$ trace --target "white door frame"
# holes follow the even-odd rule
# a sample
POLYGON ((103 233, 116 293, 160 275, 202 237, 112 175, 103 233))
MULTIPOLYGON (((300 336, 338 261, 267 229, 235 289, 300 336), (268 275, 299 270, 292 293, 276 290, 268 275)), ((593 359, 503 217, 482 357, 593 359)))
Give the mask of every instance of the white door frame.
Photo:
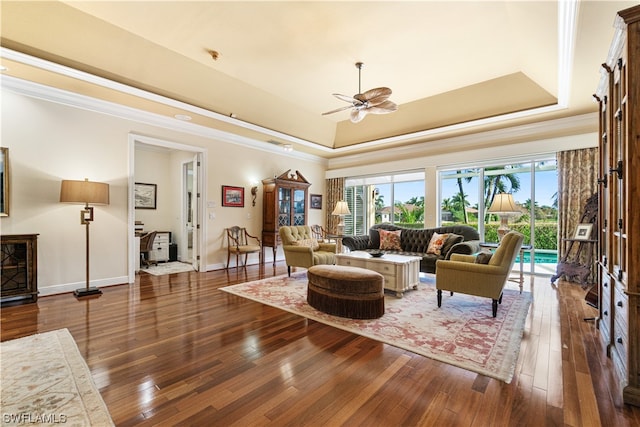
MULTIPOLYGON (((197 180, 198 192, 202 195, 206 194, 207 151, 203 148, 137 134, 131 132, 128 136, 129 163, 128 168, 128 280, 130 284, 135 283, 135 259, 137 252, 135 242, 135 212, 134 195, 135 173, 135 148, 136 142, 163 147, 175 150, 190 152, 200 155, 200 166, 195 165, 194 173, 198 174, 197 180)), ((199 271, 204 272, 207 264, 206 259, 205 241, 204 236, 207 236, 206 227, 206 221, 203 220, 204 216, 204 203, 199 203, 197 207, 197 212, 196 216, 200 222, 200 226, 194 228, 194 233, 197 233, 197 252, 200 256, 199 265, 199 271)))

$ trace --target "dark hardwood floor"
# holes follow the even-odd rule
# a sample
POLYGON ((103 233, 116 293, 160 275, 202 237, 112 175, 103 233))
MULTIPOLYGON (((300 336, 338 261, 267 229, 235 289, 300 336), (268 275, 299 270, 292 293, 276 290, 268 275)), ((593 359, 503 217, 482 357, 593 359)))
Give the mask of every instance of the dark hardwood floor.
POLYGON ((622 405, 621 397, 609 386, 614 383, 611 366, 599 344, 594 323, 582 320, 596 312, 584 303, 584 291, 578 285, 562 282, 555 287, 544 277, 528 278, 524 288, 534 294, 513 382, 508 384, 219 291, 222 286, 287 273, 285 264, 198 273, 184 273, 156 277, 142 272, 133 286, 124 285, 105 288, 101 297, 78 301, 70 294, 43 297, 35 304, 1 308, 1 340, 62 328, 70 329, 117 426, 168 425, 248 425, 449 426, 640 426, 640 409, 622 405))

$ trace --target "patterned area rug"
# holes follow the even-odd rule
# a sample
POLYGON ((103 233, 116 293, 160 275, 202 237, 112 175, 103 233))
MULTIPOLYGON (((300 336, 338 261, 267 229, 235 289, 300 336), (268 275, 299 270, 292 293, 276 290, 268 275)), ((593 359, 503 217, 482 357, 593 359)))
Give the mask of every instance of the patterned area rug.
POLYGON ((147 267, 141 269, 141 271, 154 275, 165 275, 169 274, 185 272, 194 271, 192 264, 182 262, 174 261, 175 262, 158 263, 158 266, 154 265, 147 267))
POLYGON ((54 331, 3 342, 0 345, 0 355, 2 362, 2 387, 1 391, 2 425, 57 425, 80 426, 114 426, 105 404, 94 383, 87 365, 80 353, 73 338, 66 328, 54 331))
POLYGON ((390 295, 385 295, 385 313, 381 318, 372 320, 355 320, 328 315, 309 306, 306 301, 307 278, 305 271, 288 276, 283 276, 224 287, 223 291, 265 304, 357 334, 364 336, 446 363, 510 383, 512 378, 519 352, 526 317, 531 301, 531 293, 504 289, 503 300, 494 319, 491 314, 491 300, 462 294, 443 293, 442 308, 437 307, 435 283, 435 276, 421 277, 419 288, 405 293, 403 299, 390 295))

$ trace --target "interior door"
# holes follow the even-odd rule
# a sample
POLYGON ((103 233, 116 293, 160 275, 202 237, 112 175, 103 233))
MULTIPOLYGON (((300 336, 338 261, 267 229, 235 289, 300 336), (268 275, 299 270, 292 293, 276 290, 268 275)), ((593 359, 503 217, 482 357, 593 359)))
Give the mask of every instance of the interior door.
POLYGON ((191 239, 192 255, 191 262, 195 271, 199 271, 199 264, 200 256, 199 252, 200 224, 201 219, 199 216, 201 199, 200 196, 199 176, 200 172, 200 154, 198 153, 194 155, 192 163, 192 178, 191 182, 193 191, 193 195, 190 199, 190 204, 189 208, 191 213, 191 220, 192 228, 191 239))
POLYGON ((182 179, 183 183, 183 227, 182 239, 180 245, 180 261, 187 263, 191 263, 197 272, 199 268, 199 247, 198 242, 200 237, 199 234, 199 198, 200 190, 198 185, 199 163, 198 153, 191 160, 183 163, 182 179))

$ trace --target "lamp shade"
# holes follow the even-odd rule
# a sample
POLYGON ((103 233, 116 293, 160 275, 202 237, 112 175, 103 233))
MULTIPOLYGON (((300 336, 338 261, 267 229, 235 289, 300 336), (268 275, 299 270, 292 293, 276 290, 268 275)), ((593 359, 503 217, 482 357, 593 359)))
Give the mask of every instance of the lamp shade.
POLYGON ((512 194, 506 193, 500 193, 495 195, 492 203, 487 212, 496 213, 514 213, 519 212, 515 204, 512 194))
POLYGON ((93 204, 96 205, 109 205, 109 184, 89 181, 86 178, 84 181, 74 180, 63 180, 61 183, 60 198, 60 202, 71 203, 93 204))
POLYGON ((332 215, 350 215, 351 213, 348 206, 346 202, 341 200, 337 202, 335 207, 332 213, 332 215))

